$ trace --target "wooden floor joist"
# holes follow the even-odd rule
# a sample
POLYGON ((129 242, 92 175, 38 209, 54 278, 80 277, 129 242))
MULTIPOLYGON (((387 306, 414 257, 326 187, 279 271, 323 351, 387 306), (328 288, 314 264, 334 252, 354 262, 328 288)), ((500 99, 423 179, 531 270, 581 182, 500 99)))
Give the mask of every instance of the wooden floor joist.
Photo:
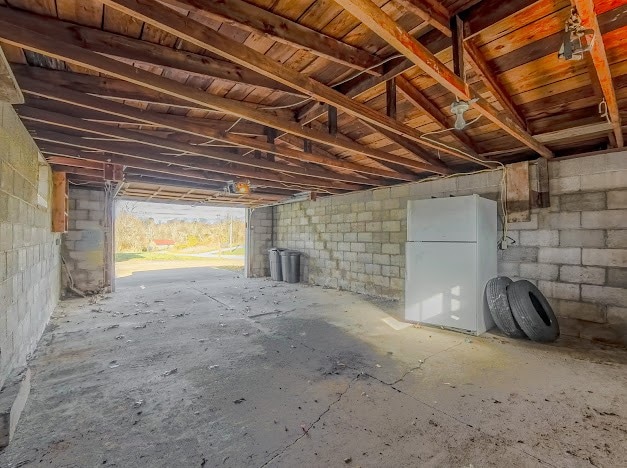
POLYGON ((547 159, 553 158, 553 154, 549 149, 535 140, 526 130, 522 128, 510 117, 501 113, 476 91, 450 70, 429 51, 405 31, 376 5, 370 0, 335 0, 354 16, 365 24, 376 33, 423 70, 432 78, 456 96, 462 100, 479 99, 474 105, 480 113, 502 129, 547 159))
POLYGON ((95 71, 190 102, 218 110, 255 122, 282 130, 316 142, 344 149, 351 152, 389 161, 436 173, 442 173, 442 169, 417 161, 407 162, 390 154, 386 154, 356 143, 351 143, 323 132, 317 132, 293 122, 284 121, 261 110, 254 109, 244 103, 213 95, 200 90, 94 53, 79 47, 56 41, 54 38, 40 34, 34 30, 6 22, 0 16, 0 39, 8 43, 52 57, 95 71))
POLYGON ((620 148, 624 146, 624 139, 621 126, 621 118, 612 76, 607 57, 599 25, 595 11, 595 6, 593 0, 572 0, 573 4, 576 8, 581 18, 582 24, 585 27, 593 30, 595 36, 590 50, 590 54, 594 68, 593 73, 596 73, 607 108, 608 116, 613 128, 614 138, 616 142, 616 146, 620 148))
MULTIPOLYGON (((159 127, 171 129, 176 131, 214 140, 230 143, 234 145, 265 152, 288 158, 297 161, 304 161, 365 174, 372 176, 407 181, 415 180, 415 177, 391 171, 352 163, 332 157, 327 157, 295 150, 282 146, 265 142, 261 140, 225 132, 219 129, 213 129, 207 125, 201 125, 190 122, 183 118, 144 110, 66 89, 48 85, 44 82, 31 80, 25 78, 20 81, 26 94, 39 96, 54 100, 49 103, 34 101, 28 103, 33 106, 40 106, 52 111, 57 106, 61 111, 64 107, 60 102, 82 107, 88 109, 93 113, 108 113, 131 121, 154 124, 159 127)), ((97 115, 91 115, 90 119, 97 118, 97 115)))
POLYGON ((281 64, 258 52, 194 21, 164 6, 155 0, 104 0, 105 4, 122 12, 172 34, 193 44, 282 83, 339 109, 367 122, 410 139, 425 147, 434 148, 454 156, 461 156, 459 150, 441 145, 436 142, 421 139, 420 132, 366 106, 307 76, 281 64))
POLYGON ((21 105, 18 110, 20 117, 30 121, 39 122, 56 127, 68 128, 80 132, 84 132, 119 139, 113 144, 124 147, 125 142, 132 142, 156 148, 176 151, 185 154, 201 156, 210 160, 215 160, 230 164, 234 173, 238 173, 242 177, 251 177, 255 173, 250 170, 262 169, 272 181, 272 173, 289 174, 294 177, 296 182, 319 184, 311 179, 318 178, 330 181, 341 181, 354 184, 379 185, 376 181, 319 169, 308 168, 305 170, 299 167, 246 157, 242 157, 225 151, 198 145, 191 145, 184 143, 180 143, 171 139, 148 135, 134 131, 74 118, 63 114, 21 105))

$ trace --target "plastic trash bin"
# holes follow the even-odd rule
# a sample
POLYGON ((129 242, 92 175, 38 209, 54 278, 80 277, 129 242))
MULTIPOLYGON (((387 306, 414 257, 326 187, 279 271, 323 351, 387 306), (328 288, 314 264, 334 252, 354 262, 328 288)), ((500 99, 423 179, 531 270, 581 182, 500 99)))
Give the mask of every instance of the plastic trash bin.
POLYGON ((269 257, 270 271, 271 279, 277 281, 283 281, 280 252, 285 249, 273 248, 268 250, 269 257))
POLYGON ((298 283, 300 279, 300 257, 301 253, 297 251, 291 250, 285 250, 280 252, 282 273, 283 273, 283 281, 290 283, 298 283))

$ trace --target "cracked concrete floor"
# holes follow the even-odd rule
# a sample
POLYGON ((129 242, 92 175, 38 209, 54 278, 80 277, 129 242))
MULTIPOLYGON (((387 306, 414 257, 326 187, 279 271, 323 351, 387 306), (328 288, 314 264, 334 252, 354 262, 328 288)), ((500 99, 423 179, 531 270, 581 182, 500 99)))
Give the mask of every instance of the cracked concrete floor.
POLYGON ((564 338, 549 346, 489 334, 478 338, 430 328, 401 327, 399 304, 317 287, 243 279, 233 272, 203 268, 136 273, 118 281, 118 292, 91 303, 81 299, 61 303, 30 365, 33 370, 32 391, 13 443, 0 456, 1 467, 47 466, 60 467, 114 466, 119 467, 365 466, 378 467, 432 466, 436 467, 491 466, 627 466, 627 351, 564 338))

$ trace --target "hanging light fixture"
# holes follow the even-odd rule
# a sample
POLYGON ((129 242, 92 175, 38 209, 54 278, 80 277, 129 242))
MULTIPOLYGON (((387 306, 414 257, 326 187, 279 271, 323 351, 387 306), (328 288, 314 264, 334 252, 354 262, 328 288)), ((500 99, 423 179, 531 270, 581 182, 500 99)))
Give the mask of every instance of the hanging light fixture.
POLYGON ((225 191, 229 193, 236 194, 249 194, 251 191, 250 181, 242 182, 235 182, 231 181, 227 183, 225 191))
POLYGON ((566 21, 561 45, 558 54, 558 58, 564 60, 582 60, 585 52, 589 51, 592 46, 594 39, 594 29, 585 29, 581 23, 581 19, 575 8, 572 8, 570 17, 566 21))
POLYGON ((457 100, 452 103, 450 108, 452 113, 457 117, 454 124, 454 128, 458 130, 464 129, 468 124, 464 117, 464 113, 469 110, 471 105, 478 100, 478 98, 474 98, 468 101, 463 101, 457 100))

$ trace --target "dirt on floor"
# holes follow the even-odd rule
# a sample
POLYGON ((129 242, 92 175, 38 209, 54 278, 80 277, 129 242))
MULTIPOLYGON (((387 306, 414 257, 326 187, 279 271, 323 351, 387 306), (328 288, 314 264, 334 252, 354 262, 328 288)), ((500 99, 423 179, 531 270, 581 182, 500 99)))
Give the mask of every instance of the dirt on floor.
POLYGON ((371 467, 478 467, 493 466, 610 467, 627 466, 627 351, 568 338, 547 346, 490 334, 474 337, 443 330, 408 326, 400 322, 400 304, 323 288, 272 282, 265 279, 247 279, 228 271, 201 267, 136 273, 118 280, 118 292, 91 300, 74 300, 61 303, 30 365, 33 371, 32 391, 14 441, 0 456, 1 467, 51 466, 56 467, 240 467, 244 466, 371 467))

